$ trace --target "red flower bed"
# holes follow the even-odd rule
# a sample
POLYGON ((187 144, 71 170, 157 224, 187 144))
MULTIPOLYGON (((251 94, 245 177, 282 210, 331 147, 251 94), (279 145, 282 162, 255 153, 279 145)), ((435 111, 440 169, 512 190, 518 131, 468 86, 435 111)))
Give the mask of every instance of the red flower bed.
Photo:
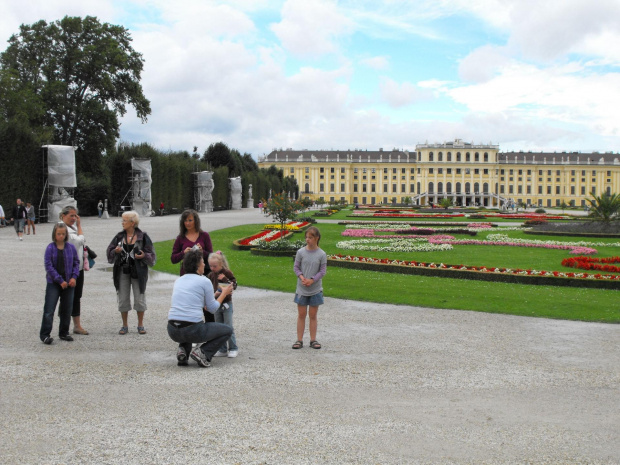
MULTIPOLYGON (((466 271, 470 271, 493 274, 516 275, 523 275, 543 277, 554 277, 584 279, 606 280, 615 281, 620 280, 620 275, 604 275, 598 274, 594 275, 586 273, 566 273, 558 271, 552 271, 524 269, 513 269, 496 267, 474 266, 459 264, 430 263, 392 259, 386 259, 358 256, 347 256, 340 254, 328 255, 328 259, 332 260, 374 264, 383 265, 392 265, 408 267, 436 269, 466 271)), ((620 262, 620 257, 615 258, 620 262)), ((590 257, 581 257, 588 259, 590 257)))
POLYGON ((576 257, 572 257, 562 260, 562 266, 571 267, 586 270, 596 270, 615 273, 620 273, 620 267, 611 265, 603 265, 600 263, 620 263, 620 257, 600 258, 596 258, 584 256, 580 256, 576 257))

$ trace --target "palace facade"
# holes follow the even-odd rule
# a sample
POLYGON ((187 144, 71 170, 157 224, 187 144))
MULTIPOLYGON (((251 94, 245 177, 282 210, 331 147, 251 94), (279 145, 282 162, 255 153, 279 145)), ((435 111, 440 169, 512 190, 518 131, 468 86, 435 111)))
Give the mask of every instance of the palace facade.
POLYGON ((438 203, 444 198, 451 198, 454 204, 463 206, 480 205, 491 207, 501 207, 508 201, 543 207, 558 207, 563 204, 585 207, 590 194, 620 193, 620 153, 536 152, 499 152, 499 145, 476 145, 458 140, 439 144, 417 144, 415 152, 403 150, 382 151, 352 150, 274 150, 269 155, 259 158, 259 167, 267 168, 273 165, 283 170, 285 175, 295 178, 300 188, 300 196, 316 200, 322 197, 327 201, 343 200, 349 203, 373 204, 409 201, 417 206, 438 203))

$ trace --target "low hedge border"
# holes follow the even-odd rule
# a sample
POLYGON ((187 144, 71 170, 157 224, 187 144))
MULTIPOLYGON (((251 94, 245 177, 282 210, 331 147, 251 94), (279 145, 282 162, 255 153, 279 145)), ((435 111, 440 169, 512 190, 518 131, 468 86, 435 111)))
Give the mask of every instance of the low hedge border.
POLYGON ((250 253, 253 255, 267 256, 280 257, 289 257, 287 256, 295 257, 297 250, 285 250, 281 251, 273 250, 262 250, 254 247, 250 249, 250 253))
POLYGON ((606 289, 620 289, 620 281, 611 281, 599 279, 592 280, 555 277, 505 274, 462 270, 444 269, 398 265, 384 264, 328 259, 328 266, 374 271, 448 278, 465 279, 494 282, 501 282, 534 285, 544 285, 606 289))
POLYGON ((572 232, 546 231, 542 230, 524 230, 523 232, 526 234, 539 235, 556 236, 579 237, 604 238, 620 238, 620 234, 606 233, 594 233, 572 232))
MULTIPOLYGON (((250 236, 249 236, 235 240, 233 242, 233 247, 238 250, 250 250, 256 246, 254 245, 241 245, 240 242, 249 238, 253 236, 254 235, 250 236)), ((285 231, 282 238, 287 238, 293 235, 294 233, 289 231, 285 231)), ((280 240, 281 238, 279 235, 278 238, 273 240, 280 240)))

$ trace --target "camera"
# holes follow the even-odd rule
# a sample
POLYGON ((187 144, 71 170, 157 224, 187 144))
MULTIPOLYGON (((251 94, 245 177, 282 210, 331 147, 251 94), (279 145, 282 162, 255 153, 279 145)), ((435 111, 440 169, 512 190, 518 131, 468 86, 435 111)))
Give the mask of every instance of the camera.
POLYGON ((135 258, 135 255, 139 255, 141 252, 141 251, 140 247, 136 244, 133 249, 133 253, 135 258))

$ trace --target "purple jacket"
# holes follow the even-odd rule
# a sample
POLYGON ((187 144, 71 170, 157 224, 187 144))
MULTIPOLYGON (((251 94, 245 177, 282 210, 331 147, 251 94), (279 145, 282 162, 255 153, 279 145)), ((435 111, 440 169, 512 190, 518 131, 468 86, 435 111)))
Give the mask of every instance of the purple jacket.
POLYGON ((55 243, 51 243, 47 246, 44 257, 44 267, 45 265, 47 283, 55 283, 62 284, 62 282, 69 282, 70 279, 77 279, 79 275, 79 261, 76 248, 71 244, 67 242, 62 252, 63 252, 65 272, 65 277, 61 276, 57 270, 58 258, 58 250, 55 243))

